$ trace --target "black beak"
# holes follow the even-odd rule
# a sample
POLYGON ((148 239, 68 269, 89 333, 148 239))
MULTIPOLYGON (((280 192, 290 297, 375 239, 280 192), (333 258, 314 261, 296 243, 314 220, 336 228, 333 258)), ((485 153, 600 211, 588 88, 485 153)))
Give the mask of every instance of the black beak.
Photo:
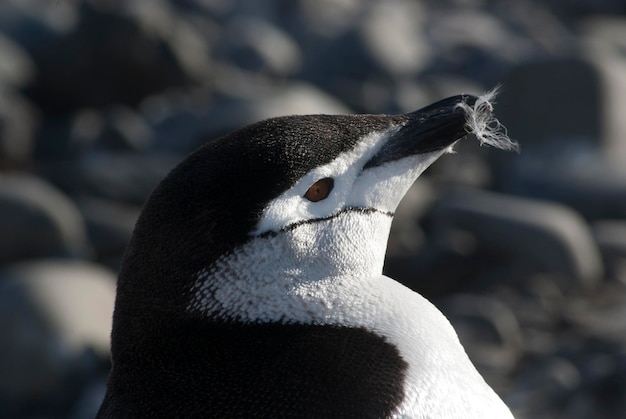
POLYGON ((398 132, 365 164, 364 169, 380 166, 387 162, 399 160, 409 156, 442 150, 469 133, 466 127, 466 112, 459 106, 460 102, 472 107, 478 98, 471 95, 458 95, 437 102, 413 112, 404 115, 406 122, 398 132))

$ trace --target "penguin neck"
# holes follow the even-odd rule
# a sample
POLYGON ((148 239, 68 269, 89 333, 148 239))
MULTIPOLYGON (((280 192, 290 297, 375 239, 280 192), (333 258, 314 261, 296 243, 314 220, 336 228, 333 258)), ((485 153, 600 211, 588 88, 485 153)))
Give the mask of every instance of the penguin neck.
POLYGON ((231 253, 223 256, 210 266, 197 273, 197 279, 193 287, 194 297, 188 307, 189 312, 201 313, 203 317, 227 319, 248 322, 273 322, 277 321, 310 323, 310 308, 295 305, 286 298, 307 289, 320 289, 318 285, 347 278, 356 281, 360 278, 377 276, 382 273, 388 236, 392 218, 391 214, 374 210, 356 209, 342 212, 333 218, 302 223, 287 230, 255 237, 231 253))

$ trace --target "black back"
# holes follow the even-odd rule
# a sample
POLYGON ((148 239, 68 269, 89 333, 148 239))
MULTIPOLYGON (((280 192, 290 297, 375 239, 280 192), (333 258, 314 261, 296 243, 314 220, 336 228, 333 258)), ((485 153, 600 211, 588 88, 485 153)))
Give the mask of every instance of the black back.
POLYGON ((381 338, 365 330, 327 326, 265 324, 252 325, 230 324, 202 324, 185 322, 173 333, 180 337, 175 346, 163 341, 168 335, 169 324, 153 335, 151 351, 132 351, 113 371, 110 381, 117 384, 109 388, 100 416, 108 418, 231 418, 236 417, 287 418, 388 418, 403 397, 402 383, 406 366, 396 349, 381 338))

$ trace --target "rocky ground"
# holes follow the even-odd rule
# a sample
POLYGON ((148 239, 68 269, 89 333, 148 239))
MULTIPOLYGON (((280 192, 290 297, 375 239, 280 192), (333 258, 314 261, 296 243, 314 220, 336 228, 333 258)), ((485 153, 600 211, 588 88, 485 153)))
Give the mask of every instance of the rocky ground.
POLYGON ((271 116, 298 113, 393 113, 411 111, 450 94, 483 92, 502 83, 496 113, 522 148, 520 155, 484 148, 470 140, 460 144, 455 155, 443 157, 412 189, 398 212, 390 241, 386 272, 432 299, 449 316, 478 367, 520 418, 626 418, 626 117, 626 6, 623 1, 335 0, 6 0, 0 2, 0 343, 0 416, 4 418, 89 418, 94 416, 104 392, 108 367, 108 337, 115 286, 115 273, 143 201, 163 176, 194 147, 242 125, 271 116))

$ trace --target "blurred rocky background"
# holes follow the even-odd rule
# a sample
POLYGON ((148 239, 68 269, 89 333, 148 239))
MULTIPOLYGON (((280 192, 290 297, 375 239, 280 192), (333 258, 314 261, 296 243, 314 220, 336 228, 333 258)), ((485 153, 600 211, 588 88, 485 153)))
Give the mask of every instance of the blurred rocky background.
POLYGON ((398 212, 389 245, 386 272, 430 298, 451 318, 475 364, 520 418, 626 418, 626 3, 621 0, 147 0, 0 0, 0 418, 92 418, 104 393, 109 362, 108 342, 117 268, 142 203, 161 178, 192 149, 240 126, 272 116, 299 113, 395 113, 413 110, 446 96, 464 92, 477 94, 503 84, 495 111, 522 148, 520 155, 481 147, 472 139, 459 143, 456 155, 443 157, 415 184, 398 212))

